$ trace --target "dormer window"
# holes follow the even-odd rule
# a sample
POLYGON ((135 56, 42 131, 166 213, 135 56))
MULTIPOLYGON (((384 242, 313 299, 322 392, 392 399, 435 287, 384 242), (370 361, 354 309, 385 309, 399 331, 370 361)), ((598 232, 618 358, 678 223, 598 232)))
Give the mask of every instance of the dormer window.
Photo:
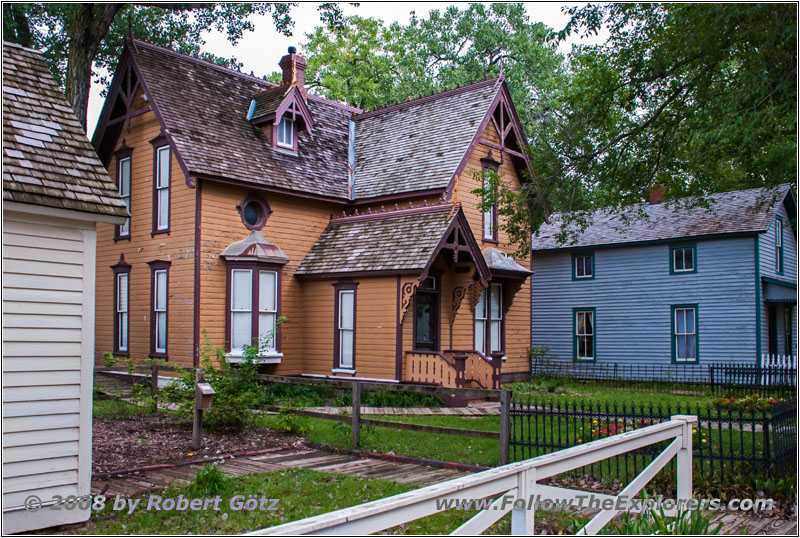
POLYGON ((292 149, 294 148, 294 121, 284 116, 279 123, 277 127, 277 146, 292 149))

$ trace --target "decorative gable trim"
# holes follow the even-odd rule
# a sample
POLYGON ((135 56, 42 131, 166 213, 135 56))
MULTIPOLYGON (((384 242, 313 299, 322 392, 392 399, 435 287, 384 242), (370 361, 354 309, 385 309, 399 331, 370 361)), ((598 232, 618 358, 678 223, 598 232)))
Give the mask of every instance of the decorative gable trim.
POLYGON ((491 274, 485 259, 469 226, 467 219, 459 205, 454 217, 440 241, 432 253, 427 263, 419 277, 420 282, 424 281, 428 276, 434 261, 444 248, 453 252, 453 263, 458 263, 459 252, 465 252, 469 254, 475 265, 480 283, 484 288, 488 286, 491 274))
MULTIPOLYGON (((467 165, 469 158, 478 144, 485 145, 499 152, 500 163, 504 162, 506 153, 522 161, 532 178, 533 172, 529 158, 525 152, 526 140, 522 126, 506 83, 504 79, 499 79, 501 83, 498 91, 476 131, 470 144, 466 150, 448 185, 446 192, 446 199, 450 200, 453 194, 457 176, 461 174, 467 165), (505 142, 498 145, 483 139, 482 135, 489 122, 493 122, 503 142, 510 134, 514 134, 522 152, 506 147, 505 142), (498 125, 493 114, 498 107, 502 107, 503 115, 508 114, 507 120, 498 125)), ((518 171, 524 169, 517 165, 518 171)))
POLYGON ((162 115, 150 90, 130 51, 131 42, 127 37, 125 47, 115 74, 94 133, 92 137, 92 144, 104 165, 108 166, 111 155, 113 151, 113 146, 121 132, 122 121, 129 130, 130 118, 152 110, 170 147, 184 174, 186 183, 189 188, 195 188, 195 178, 190 175, 188 168, 167 128, 162 115), (131 111, 130 107, 139 88, 143 90, 149 106, 139 110, 131 111), (116 106, 120 99, 126 110, 124 115, 111 117, 116 106), (131 81, 135 74, 136 81, 130 89, 131 81), (123 89, 123 78, 126 83, 123 89))

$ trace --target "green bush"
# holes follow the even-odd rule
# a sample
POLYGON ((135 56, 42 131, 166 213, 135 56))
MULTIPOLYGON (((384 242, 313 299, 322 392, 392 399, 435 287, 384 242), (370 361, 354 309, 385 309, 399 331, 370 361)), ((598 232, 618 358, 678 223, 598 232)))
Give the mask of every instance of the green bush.
POLYGON ((234 479, 225 474, 216 462, 202 467, 198 470, 195 476, 188 486, 188 492, 190 496, 195 498, 221 496, 226 496, 233 490, 236 483, 234 479))

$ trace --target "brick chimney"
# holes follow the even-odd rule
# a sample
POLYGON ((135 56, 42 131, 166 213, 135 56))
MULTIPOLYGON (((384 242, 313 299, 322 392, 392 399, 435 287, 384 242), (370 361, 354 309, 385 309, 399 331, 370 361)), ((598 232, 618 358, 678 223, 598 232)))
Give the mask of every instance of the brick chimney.
POLYGON ((659 204, 663 202, 664 197, 666 189, 664 185, 657 185, 650 190, 649 197, 649 204, 659 204))
POLYGON ((304 97, 306 96, 306 91, 304 85, 304 74, 307 64, 305 59, 296 53, 296 47, 290 46, 288 49, 288 54, 282 57, 279 63, 283 73, 281 86, 287 86, 295 82, 304 97))

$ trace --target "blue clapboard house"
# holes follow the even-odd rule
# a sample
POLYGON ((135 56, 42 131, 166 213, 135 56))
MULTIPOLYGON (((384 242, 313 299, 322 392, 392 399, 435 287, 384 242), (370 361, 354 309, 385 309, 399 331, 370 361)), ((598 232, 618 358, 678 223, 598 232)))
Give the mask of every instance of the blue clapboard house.
POLYGON ((557 243, 561 220, 557 214, 533 236, 532 347, 549 362, 579 370, 582 363, 614 363, 630 365, 737 363, 752 366, 792 362, 797 352, 797 235, 792 223, 796 221, 796 199, 789 184, 773 189, 753 189, 712 195, 709 206, 678 209, 662 204, 657 190, 650 198, 650 203, 631 208, 631 215, 643 210, 647 218, 627 220, 620 214, 599 209, 593 216, 591 224, 571 242, 557 243))

